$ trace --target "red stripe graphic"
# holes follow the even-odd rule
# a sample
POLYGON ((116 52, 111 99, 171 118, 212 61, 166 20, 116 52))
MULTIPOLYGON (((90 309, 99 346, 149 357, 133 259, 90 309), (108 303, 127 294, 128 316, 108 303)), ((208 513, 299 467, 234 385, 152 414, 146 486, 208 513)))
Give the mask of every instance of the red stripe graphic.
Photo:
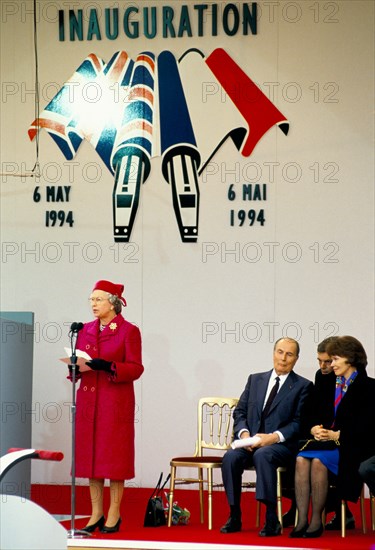
POLYGON ((284 116, 244 72, 223 49, 219 48, 213 51, 206 59, 206 63, 247 122, 249 126, 250 130, 248 137, 241 151, 242 155, 249 156, 262 136, 275 124, 281 125, 282 131, 287 134, 289 127, 289 123, 284 116))

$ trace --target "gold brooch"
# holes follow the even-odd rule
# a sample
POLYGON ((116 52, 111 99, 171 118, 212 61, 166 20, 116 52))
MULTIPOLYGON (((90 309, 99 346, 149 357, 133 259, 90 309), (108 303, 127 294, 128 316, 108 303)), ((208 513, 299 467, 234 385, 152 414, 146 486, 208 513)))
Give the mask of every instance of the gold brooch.
POLYGON ((115 323, 110 323, 109 328, 113 331, 115 331, 117 328, 117 324, 115 323))

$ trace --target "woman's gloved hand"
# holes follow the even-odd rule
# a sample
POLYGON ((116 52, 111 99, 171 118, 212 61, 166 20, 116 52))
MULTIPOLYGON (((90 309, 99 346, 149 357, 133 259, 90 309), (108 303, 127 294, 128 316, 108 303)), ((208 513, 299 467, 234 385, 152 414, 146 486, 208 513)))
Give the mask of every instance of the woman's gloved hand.
POLYGON ((92 369, 95 370, 102 370, 107 372, 111 372, 111 367, 112 363, 111 361, 107 361, 99 358, 95 358, 85 363, 92 369))

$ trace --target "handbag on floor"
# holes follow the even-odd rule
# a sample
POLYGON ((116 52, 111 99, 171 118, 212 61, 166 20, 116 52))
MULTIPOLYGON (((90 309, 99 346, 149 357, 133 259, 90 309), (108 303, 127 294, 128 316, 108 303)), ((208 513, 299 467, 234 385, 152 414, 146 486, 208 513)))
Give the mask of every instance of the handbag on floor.
POLYGON ((167 477, 163 484, 161 486, 163 475, 163 471, 160 475, 158 482, 149 499, 147 503, 146 511, 144 521, 144 527, 156 527, 166 525, 166 519, 161 492, 166 484, 170 478, 170 473, 167 477))

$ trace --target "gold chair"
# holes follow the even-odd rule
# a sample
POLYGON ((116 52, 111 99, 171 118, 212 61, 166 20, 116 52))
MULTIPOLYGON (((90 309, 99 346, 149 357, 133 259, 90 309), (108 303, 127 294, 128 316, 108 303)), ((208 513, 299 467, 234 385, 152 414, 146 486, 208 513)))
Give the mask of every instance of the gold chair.
MULTIPOLYGON (((233 412, 238 402, 238 398, 214 397, 204 397, 199 400, 197 417, 198 425, 198 438, 196 442, 196 449, 193 456, 173 458, 170 463, 171 469, 171 476, 169 496, 168 523, 169 528, 172 522, 172 509, 175 485, 199 483, 200 509, 200 521, 204 523, 203 491, 204 487, 203 470, 207 469, 208 509, 208 529, 212 530, 212 491, 214 486, 213 479, 213 469, 221 468, 223 455, 225 451, 229 449, 233 438, 233 412), (198 468, 198 478, 183 478, 175 476, 178 467, 183 468, 198 468), (214 451, 221 451, 221 455, 205 454, 203 450, 207 452, 214 451)), ((282 473, 287 471, 285 467, 277 467, 277 508, 278 518, 282 527, 282 473)), ((256 527, 260 526, 260 502, 257 502, 256 521, 256 527)), ((257 482, 244 482, 243 487, 255 488, 257 482)), ((254 466, 247 469, 255 472, 254 466)))
POLYGON ((171 469, 170 488, 169 495, 168 526, 171 527, 174 492, 176 484, 199 483, 200 513, 201 524, 204 522, 203 501, 203 493, 204 485, 203 470, 207 470, 208 516, 208 529, 212 530, 212 506, 213 470, 221 467, 224 452, 230 448, 233 435, 233 412, 238 402, 238 398, 218 397, 202 397, 198 403, 198 435, 195 452, 193 456, 174 457, 170 463, 171 469), (181 478, 176 476, 177 468, 197 468, 199 477, 193 478, 181 478), (218 450, 220 455, 215 454, 218 450))

